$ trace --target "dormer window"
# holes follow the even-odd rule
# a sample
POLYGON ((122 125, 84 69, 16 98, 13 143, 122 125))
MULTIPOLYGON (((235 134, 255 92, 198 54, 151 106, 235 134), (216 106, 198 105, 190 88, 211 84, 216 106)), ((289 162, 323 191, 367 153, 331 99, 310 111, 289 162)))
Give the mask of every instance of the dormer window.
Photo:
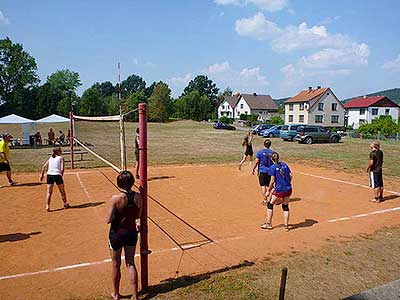
POLYGON ((318 109, 319 111, 323 111, 324 109, 324 103, 318 103, 318 109))

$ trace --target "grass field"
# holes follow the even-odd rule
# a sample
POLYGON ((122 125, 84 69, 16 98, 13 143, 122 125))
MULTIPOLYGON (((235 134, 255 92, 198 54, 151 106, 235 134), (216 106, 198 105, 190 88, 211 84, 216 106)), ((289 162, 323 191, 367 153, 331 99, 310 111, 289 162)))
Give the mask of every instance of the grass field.
MULTIPOLYGON (((172 164, 213 163, 231 163, 240 161, 244 149, 240 146, 244 131, 234 131, 214 130, 210 124, 204 122, 180 121, 163 124, 153 123, 148 123, 148 165, 172 164)), ((280 153, 282 160, 297 162, 308 165, 315 165, 343 170, 357 173, 364 170, 368 160, 370 140, 364 140, 344 138, 340 144, 321 144, 305 145, 292 142, 284 142, 278 138, 274 138, 272 148, 280 153)), ((80 139, 93 145, 94 150, 116 164, 120 163, 119 153, 118 123, 99 123, 79 122, 76 127, 80 139)), ((11 161, 15 171, 32 171, 39 170, 41 165, 46 159, 51 151, 50 147, 39 149, 13 149, 11 161)), ((382 146, 385 156, 384 175, 400 177, 400 165, 398 159, 400 152, 400 143, 383 141, 382 146)), ((134 166, 134 133, 137 123, 126 123, 127 140, 128 166, 134 166)), ((88 155, 89 160, 77 163, 78 168, 105 166, 98 160, 88 155)), ((17 126, 2 126, 0 130, 13 132, 15 136, 21 130, 17 126)), ((254 142, 254 150, 262 148, 263 138, 256 136, 254 142)), ((52 124, 53 129, 67 131, 67 125, 60 126, 52 124)), ((50 126, 42 126, 38 128, 44 136, 50 126)))

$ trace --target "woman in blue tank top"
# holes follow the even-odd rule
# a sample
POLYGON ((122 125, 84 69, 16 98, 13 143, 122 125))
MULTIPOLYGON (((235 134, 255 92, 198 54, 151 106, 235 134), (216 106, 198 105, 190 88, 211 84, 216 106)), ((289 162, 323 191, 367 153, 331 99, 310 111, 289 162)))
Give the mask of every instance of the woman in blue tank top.
POLYGON ((117 186, 124 191, 119 194, 112 196, 111 200, 111 204, 108 212, 107 223, 111 224, 109 234, 109 244, 112 261, 112 270, 113 290, 112 297, 117 300, 121 298, 119 291, 121 272, 120 272, 122 248, 124 248, 125 260, 129 278, 132 284, 133 292, 132 299, 137 299, 138 289, 138 277, 136 268, 134 262, 135 251, 140 225, 141 206, 142 200, 140 194, 133 191, 131 189, 135 181, 131 172, 127 171, 122 171, 117 178, 117 186))

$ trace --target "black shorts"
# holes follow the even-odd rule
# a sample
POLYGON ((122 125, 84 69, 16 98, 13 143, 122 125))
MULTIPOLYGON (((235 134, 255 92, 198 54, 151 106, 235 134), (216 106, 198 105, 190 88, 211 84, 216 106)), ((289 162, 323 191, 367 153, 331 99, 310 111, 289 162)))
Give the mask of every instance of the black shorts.
POLYGON ((260 186, 269 186, 271 180, 271 176, 266 173, 259 173, 258 178, 259 178, 259 182, 260 186))
POLYGON ((137 241, 138 237, 138 233, 135 229, 130 231, 121 229, 117 231, 113 230, 115 229, 110 229, 109 234, 109 245, 111 250, 116 251, 121 250, 123 247, 128 246, 136 246, 137 241))
POLYGON ((370 187, 375 188, 383 187, 383 183, 382 172, 376 172, 378 173, 372 172, 370 172, 370 187))
POLYGON ((247 156, 253 156, 253 151, 252 147, 246 147, 245 154, 247 156))
POLYGON ((63 180, 62 176, 60 175, 47 175, 47 184, 54 184, 59 185, 64 183, 63 180))
POLYGON ((2 162, 0 164, 0 172, 5 171, 11 171, 10 165, 6 163, 2 162))

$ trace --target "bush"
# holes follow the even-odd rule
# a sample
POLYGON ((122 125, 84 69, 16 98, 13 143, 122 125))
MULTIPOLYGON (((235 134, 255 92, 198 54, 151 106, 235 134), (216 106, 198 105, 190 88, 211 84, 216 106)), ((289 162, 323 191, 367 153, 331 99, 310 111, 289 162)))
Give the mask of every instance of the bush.
POLYGON ((221 116, 219 120, 221 123, 229 124, 233 123, 233 119, 230 118, 226 116, 221 116))
POLYGON ((242 120, 246 121, 248 116, 247 114, 240 114, 240 118, 239 116, 240 120, 242 120))
POLYGON ((378 132, 381 132, 382 136, 386 137, 394 135, 398 132, 400 132, 400 130, 399 125, 394 122, 391 117, 392 116, 379 116, 379 118, 374 119, 371 124, 364 124, 360 126, 358 130, 361 134, 369 136, 378 134, 378 132))
POLYGON ((272 116, 269 123, 273 125, 282 125, 284 124, 284 120, 279 116, 272 116))

